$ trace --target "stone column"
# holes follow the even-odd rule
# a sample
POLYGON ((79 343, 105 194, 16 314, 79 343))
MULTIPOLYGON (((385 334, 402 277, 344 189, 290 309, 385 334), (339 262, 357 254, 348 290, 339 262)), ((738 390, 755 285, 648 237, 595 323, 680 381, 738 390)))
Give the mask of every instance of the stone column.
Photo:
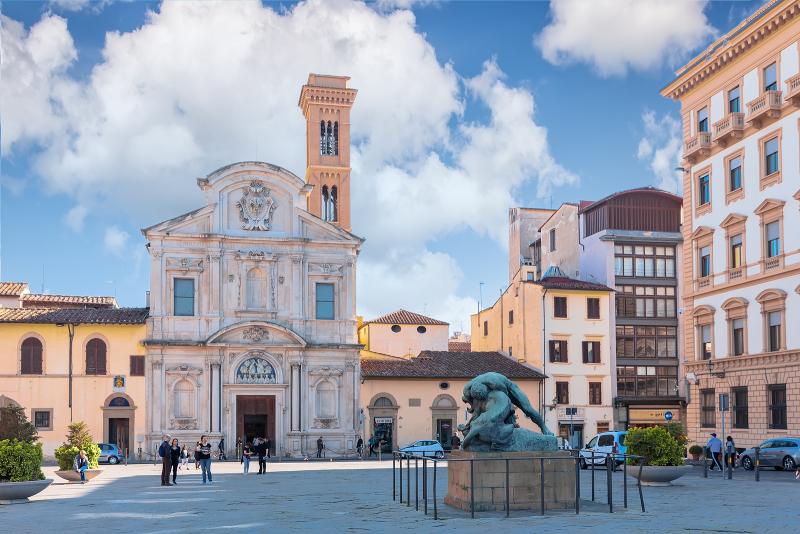
POLYGON ((151 392, 149 401, 150 407, 150 432, 155 434, 161 431, 161 413, 165 410, 166 399, 161 396, 162 386, 162 361, 151 361, 151 392))
POLYGON ((211 405, 210 432, 221 431, 221 416, 220 409, 221 399, 220 394, 221 390, 220 385, 221 385, 220 364, 219 362, 211 362, 210 366, 211 374, 210 387, 211 405))
POLYGON ((290 397, 291 419, 291 431, 300 431, 300 411, 301 407, 300 394, 300 364, 291 364, 291 379, 290 383, 291 389, 290 397))

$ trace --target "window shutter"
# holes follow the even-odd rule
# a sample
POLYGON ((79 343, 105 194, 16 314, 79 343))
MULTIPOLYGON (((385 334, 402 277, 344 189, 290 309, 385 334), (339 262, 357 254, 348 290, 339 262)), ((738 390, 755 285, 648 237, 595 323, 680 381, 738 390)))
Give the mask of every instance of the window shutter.
POLYGON ((601 359, 600 354, 600 342, 596 341, 591 343, 593 343, 593 351, 594 359, 593 363, 600 363, 601 359))
POLYGON ((551 340, 550 342, 549 340, 549 356, 550 362, 554 362, 555 360, 555 344, 556 342, 551 340))
POLYGON ((582 347, 583 363, 589 363, 589 357, 588 350, 589 342, 584 341, 583 343, 582 341, 582 347))
POLYGON ((568 345, 566 340, 562 341, 561 342, 560 340, 562 352, 561 350, 562 359, 561 361, 566 363, 568 360, 568 345))

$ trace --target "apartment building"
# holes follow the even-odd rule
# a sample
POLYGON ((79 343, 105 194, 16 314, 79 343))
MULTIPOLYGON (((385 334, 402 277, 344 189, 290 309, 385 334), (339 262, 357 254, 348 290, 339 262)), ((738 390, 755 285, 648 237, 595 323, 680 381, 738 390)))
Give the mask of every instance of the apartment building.
POLYGON ((800 235, 791 229, 800 227, 800 77, 799 70, 800 3, 796 0, 772 0, 728 32, 680 70, 660 94, 680 102, 684 134, 683 225, 683 253, 681 267, 686 283, 683 300, 685 370, 690 389, 687 421, 691 440, 703 444, 709 432, 726 429, 739 447, 756 445, 767 438, 800 432, 800 330, 791 327, 800 324, 800 235), (720 412, 721 395, 728 399, 731 411, 720 412))

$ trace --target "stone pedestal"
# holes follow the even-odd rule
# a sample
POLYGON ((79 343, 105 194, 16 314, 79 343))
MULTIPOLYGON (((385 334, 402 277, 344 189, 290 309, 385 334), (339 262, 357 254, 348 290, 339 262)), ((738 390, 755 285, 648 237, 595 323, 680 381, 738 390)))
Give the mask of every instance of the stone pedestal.
POLYGON ((474 491, 475 511, 504 511, 506 501, 506 458, 508 461, 509 499, 511 510, 539 510, 541 505, 541 459, 520 459, 533 456, 547 457, 544 461, 544 493, 546 509, 566 509, 575 507, 575 463, 568 452, 560 451, 526 452, 477 452, 455 451, 449 455, 448 470, 448 490, 444 503, 466 511, 470 511, 471 491, 474 491), (472 483, 470 479, 470 461, 452 461, 474 459, 472 483))

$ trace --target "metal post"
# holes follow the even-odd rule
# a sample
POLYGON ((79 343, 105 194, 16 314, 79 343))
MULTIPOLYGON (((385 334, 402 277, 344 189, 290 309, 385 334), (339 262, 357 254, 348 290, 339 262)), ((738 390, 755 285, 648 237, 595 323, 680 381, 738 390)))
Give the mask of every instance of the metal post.
POLYGON ((433 476, 433 499, 434 515, 434 519, 438 520, 438 513, 436 496, 437 476, 437 467, 434 463, 433 476))
POLYGON ((415 457, 415 510, 418 511, 419 509, 419 481, 418 458, 415 457))
POLYGON ((703 460, 703 465, 704 469, 703 476, 704 478, 708 478, 708 451, 711 449, 706 448, 703 460))
MULTIPOLYGON (((399 498, 401 505, 403 502, 403 469, 402 456, 398 456, 399 464, 399 498)), ((396 454, 398 453, 393 453, 393 459, 396 454)))
MULTIPOLYGON (((427 459, 423 457, 423 490, 424 512, 426 516, 428 512, 427 486, 427 459)), ((434 463, 435 466, 435 460, 434 463)))
POLYGON ((727 478, 728 480, 732 480, 733 470, 733 454, 726 453, 727 457, 726 465, 727 467, 727 478))
POLYGON ((509 460, 507 457, 505 460, 505 499, 506 517, 510 517, 510 485, 509 480, 510 482, 509 467, 509 460))
POLYGON ((623 454, 623 475, 624 497, 624 508, 627 509, 628 505, 627 482, 627 458, 623 454))
POLYGON ((591 490, 592 492, 591 499, 594 503, 595 499, 595 474, 594 470, 595 464, 594 460, 595 454, 593 450, 591 453, 591 490))
POLYGON ((645 458, 640 458, 639 474, 637 479, 637 483, 640 500, 641 505, 641 509, 644 514, 645 511, 645 507, 642 490, 641 481, 642 472, 644 464, 646 460, 645 458))
POLYGON ((545 483, 544 468, 544 458, 540 458, 540 514, 543 515, 545 514, 545 486, 544 481, 545 483))
POLYGON ((392 459, 392 463, 393 485, 392 492, 393 496, 393 501, 397 500, 396 499, 396 459, 394 454, 393 454, 392 459))
POLYGON ((406 461, 407 467, 406 476, 407 474, 406 481, 407 481, 406 486, 407 490, 406 501, 407 506, 410 506, 410 456, 407 456, 406 461))
POLYGON ((580 514, 580 470, 580 456, 575 458, 575 508, 576 514, 580 514))
POLYGON ((755 481, 760 481, 760 447, 755 447, 755 481))
POLYGON ((471 518, 475 519, 474 518, 475 507, 474 502, 474 459, 470 459, 470 510, 471 518))
POLYGON ((609 513, 613 513, 613 501, 612 478, 612 472, 610 467, 612 462, 613 462, 612 455, 608 454, 606 459, 607 465, 606 463, 607 469, 606 468, 607 477, 607 500, 609 507, 609 513))

